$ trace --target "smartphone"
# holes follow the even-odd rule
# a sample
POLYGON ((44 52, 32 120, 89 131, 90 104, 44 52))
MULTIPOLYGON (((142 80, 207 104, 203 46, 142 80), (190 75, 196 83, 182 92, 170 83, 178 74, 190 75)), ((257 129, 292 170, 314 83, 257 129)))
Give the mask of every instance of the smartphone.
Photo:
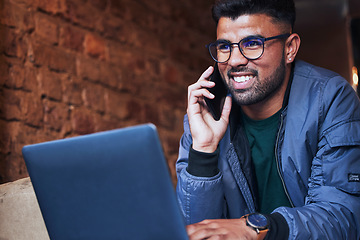
POLYGON ((208 107, 208 108, 212 115, 217 122, 220 118, 222 113, 223 107, 228 91, 226 86, 220 74, 217 63, 214 66, 214 70, 211 76, 210 77, 210 81, 211 81, 215 82, 215 86, 212 88, 208 88, 208 90, 216 97, 213 99, 205 98, 205 101, 208 107))

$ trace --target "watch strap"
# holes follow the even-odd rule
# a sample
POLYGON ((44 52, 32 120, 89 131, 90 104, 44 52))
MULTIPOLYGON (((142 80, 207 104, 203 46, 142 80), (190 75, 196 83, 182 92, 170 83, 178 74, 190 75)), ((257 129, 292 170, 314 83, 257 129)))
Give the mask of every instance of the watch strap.
POLYGON ((270 229, 262 229, 264 230, 259 230, 258 233, 257 240, 260 240, 265 239, 266 236, 269 230, 270 229))
POLYGON ((256 231, 258 235, 257 236, 257 240, 261 240, 265 239, 266 236, 269 230, 269 228, 263 229, 261 230, 257 228, 255 228, 248 224, 247 219, 248 215, 251 215, 249 214, 245 215, 241 218, 245 218, 246 224, 255 231, 256 231))

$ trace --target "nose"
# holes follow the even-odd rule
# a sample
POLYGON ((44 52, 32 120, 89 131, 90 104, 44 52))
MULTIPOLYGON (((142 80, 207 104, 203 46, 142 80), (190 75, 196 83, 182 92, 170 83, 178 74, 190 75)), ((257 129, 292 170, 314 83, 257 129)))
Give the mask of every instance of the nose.
POLYGON ((232 51, 230 57, 228 61, 228 65, 235 67, 246 65, 247 65, 248 61, 249 61, 241 52, 239 46, 235 45, 233 45, 232 51))

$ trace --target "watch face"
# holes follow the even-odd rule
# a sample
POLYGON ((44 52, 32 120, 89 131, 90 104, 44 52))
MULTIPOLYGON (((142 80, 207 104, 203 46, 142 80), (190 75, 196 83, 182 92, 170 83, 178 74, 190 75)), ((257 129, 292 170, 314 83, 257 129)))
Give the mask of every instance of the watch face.
POLYGON ((263 215, 261 214, 256 213, 248 215, 247 220, 249 224, 253 227, 263 229, 261 228, 266 228, 268 226, 268 222, 267 218, 263 215))

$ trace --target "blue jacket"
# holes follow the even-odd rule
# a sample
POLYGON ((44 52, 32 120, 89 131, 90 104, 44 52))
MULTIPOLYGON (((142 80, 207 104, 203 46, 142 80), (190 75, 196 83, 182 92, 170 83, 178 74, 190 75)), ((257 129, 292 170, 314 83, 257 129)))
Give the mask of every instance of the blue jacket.
MULTIPOLYGON (((289 239, 360 239, 360 105, 358 97, 349 84, 341 77, 335 73, 309 64, 302 61, 296 61, 293 76, 288 102, 281 114, 281 121, 276 142, 276 155, 279 172, 287 194, 293 207, 279 207, 273 211, 282 214, 289 226, 289 239)), ((194 223, 205 219, 228 218, 238 218, 248 213, 256 211, 255 202, 246 174, 249 170, 244 163, 251 158, 245 135, 241 132, 244 141, 241 145, 242 150, 237 153, 233 144, 230 127, 219 144, 220 152, 218 163, 219 173, 213 177, 196 177, 189 174, 186 169, 188 161, 188 156, 192 141, 187 116, 184 117, 184 132, 180 144, 179 157, 176 165, 178 178, 177 194, 180 205, 187 224, 194 223)))

